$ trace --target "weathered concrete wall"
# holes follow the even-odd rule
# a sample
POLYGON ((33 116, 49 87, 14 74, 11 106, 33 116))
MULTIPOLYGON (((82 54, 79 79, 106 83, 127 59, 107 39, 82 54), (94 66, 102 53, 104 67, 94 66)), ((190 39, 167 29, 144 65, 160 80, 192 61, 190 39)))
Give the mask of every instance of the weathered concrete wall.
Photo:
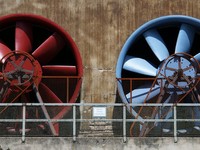
MULTIPOLYGON (((144 23, 154 18, 165 15, 178 14, 193 16, 193 17, 200 18, 200 0, 0 0, 0 17, 4 15, 16 13, 31 13, 41 15, 55 22, 64 28, 72 37, 79 48, 83 62, 84 68, 84 72, 83 83, 81 93, 81 100, 88 102, 95 102, 108 103, 115 102, 116 90, 115 68, 118 56, 124 43, 131 33, 144 23)), ((66 143, 70 141, 59 140, 58 144, 62 145, 64 148, 68 146, 72 149, 95 149, 91 145, 100 149, 147 149, 153 142, 156 146, 155 149, 173 149, 179 146, 179 149, 194 148, 199 144, 198 139, 189 138, 191 139, 182 139, 178 144, 174 144, 172 139, 165 140, 161 139, 157 141, 150 141, 151 144, 146 144, 138 139, 136 141, 140 144, 136 144, 134 139, 125 144, 112 142, 108 145, 103 143, 104 146, 94 144, 89 145, 86 141, 82 147, 80 143, 66 143)), ((9 143, 12 149, 35 149, 35 147, 42 148, 46 146, 49 150, 52 146, 55 146, 51 149, 56 149, 56 145, 56 141, 47 140, 43 139, 44 145, 40 145, 41 141, 39 140, 27 141, 27 144, 23 145, 18 141, 12 142, 12 140, 5 141, 1 139, 1 141, 5 149, 8 143, 9 143), (47 145, 51 143, 51 147, 47 145)), ((91 118, 91 109, 86 109, 84 112, 83 118, 91 118)), ((112 110, 109 110, 109 119, 112 114, 112 110)))
POLYGON ((124 43, 131 33, 142 24, 154 18, 165 15, 178 14, 189 15, 195 17, 200 18, 200 5, 199 0, 122 0, 50 0, 0 0, 0 16, 15 13, 32 13, 44 16, 50 19, 66 29, 75 41, 79 48, 83 60, 84 70, 84 76, 81 94, 81 98, 87 102, 114 102, 115 100, 116 89, 115 68, 119 53, 124 43))
POLYGON ((186 150, 190 149, 195 150, 199 150, 200 143, 198 138, 179 138, 178 143, 174 143, 173 138, 132 138, 127 141, 127 143, 123 143, 122 139, 117 139, 99 138, 97 139, 93 138, 91 139, 87 138, 81 139, 77 139, 77 142, 73 143, 72 139, 62 138, 28 138, 25 143, 22 144, 19 138, 1 138, 0 141, 1 148, 4 150, 62 150, 63 149, 68 150, 170 150, 168 149, 175 150, 177 149, 186 150))

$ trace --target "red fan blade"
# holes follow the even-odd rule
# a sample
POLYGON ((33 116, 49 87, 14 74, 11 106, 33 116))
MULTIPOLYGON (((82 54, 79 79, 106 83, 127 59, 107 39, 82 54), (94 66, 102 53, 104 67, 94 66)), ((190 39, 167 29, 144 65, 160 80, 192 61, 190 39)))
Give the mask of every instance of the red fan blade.
POLYGON ((16 23, 15 38, 15 49, 20 51, 31 52, 32 50, 32 29, 31 24, 23 22, 18 22, 16 23))
POLYGON ((41 83, 40 82, 39 88, 40 94, 43 99, 43 102, 46 103, 62 103, 62 101, 53 93, 54 92, 50 90, 45 84, 41 83))
POLYGON ((62 66, 51 65, 47 66, 42 66, 42 68, 44 75, 51 76, 73 76, 77 74, 77 71, 76 66, 62 66))
POLYGON ((1 62, 2 62, 6 61, 1 59, 6 55, 12 51, 1 41, 0 42, 0 58, 1 62))
POLYGON ((55 57, 58 52, 63 48, 64 44, 64 42, 62 38, 56 33, 55 33, 52 35, 37 48, 32 54, 41 64, 47 64, 51 59, 55 57))

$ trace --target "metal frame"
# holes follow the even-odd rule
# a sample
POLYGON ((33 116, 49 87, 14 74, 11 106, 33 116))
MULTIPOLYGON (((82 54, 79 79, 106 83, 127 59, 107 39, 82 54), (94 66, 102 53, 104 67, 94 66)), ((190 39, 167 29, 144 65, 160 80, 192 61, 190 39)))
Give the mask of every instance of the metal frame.
MULTIPOLYGON (((118 84, 121 84, 122 81, 128 81, 129 83, 130 98, 131 96, 132 97, 132 92, 131 92, 133 89, 132 85, 133 85, 132 81, 142 81, 140 82, 147 81, 151 81, 153 82, 149 91, 144 100, 144 103, 140 104, 135 104, 132 102, 132 98, 131 98, 130 99, 130 102, 124 102, 126 105, 129 112, 137 119, 141 118, 140 119, 140 120, 142 123, 142 128, 140 132, 140 137, 144 137, 156 126, 154 125, 150 126, 152 127, 148 127, 148 123, 150 122, 145 122, 143 118, 139 115, 141 115, 141 112, 144 106, 150 106, 145 104, 149 104, 150 103, 146 103, 149 96, 157 80, 160 80, 161 82, 160 92, 155 104, 160 104, 163 106, 168 106, 165 104, 166 105, 162 105, 162 103, 161 101, 165 93, 166 93, 165 88, 170 84, 174 84, 171 80, 163 85, 163 78, 158 77, 160 73, 160 70, 158 74, 156 77, 157 78, 116 78, 118 82, 118 84), (134 111, 133 106, 141 106, 138 112, 134 111), (132 104, 134 105, 131 105, 132 104)), ((181 91, 185 91, 184 92, 178 101, 174 102, 175 103, 168 105, 172 108, 176 106, 190 93, 194 96, 199 103, 200 99, 198 92, 196 97, 194 92, 196 92, 197 86, 200 81, 199 76, 199 74, 197 74, 198 76, 194 78, 197 81, 191 85, 190 89, 186 90, 186 91, 177 85, 174 85, 175 87, 180 89, 181 91)), ((154 109, 150 118, 147 119, 154 119, 156 115, 157 112, 158 114, 158 107, 157 105, 153 105, 151 106, 155 108, 154 109)), ((131 128, 132 129, 137 121, 134 121, 131 128)), ((171 93, 170 93, 171 95, 173 94, 171 93)), ((175 122, 174 125, 176 125, 175 122)), ((165 76, 164 79, 166 78, 165 76)), ((193 102, 192 104, 194 104, 193 102)), ((176 113, 175 111, 174 113, 176 113)), ((163 119, 162 117, 161 119, 163 119)))
POLYGON ((76 137, 77 139, 76 132, 76 122, 100 121, 103 122, 114 122, 112 121, 119 122, 123 122, 123 142, 126 143, 127 141, 126 128, 127 122, 142 122, 140 121, 149 122, 173 122, 174 124, 174 140, 175 144, 178 140, 177 131, 177 122, 189 122, 200 121, 200 119, 177 119, 176 115, 177 107, 185 107, 200 106, 200 104, 189 103, 185 104, 175 104, 177 105, 171 104, 157 104, 153 103, 149 104, 136 104, 110 103, 67 103, 63 104, 57 103, 41 103, 43 104, 37 103, 2 103, 1 105, 0 103, 0 107, 4 106, 13 106, 22 107, 23 113, 22 119, 0 119, 0 122, 21 122, 22 124, 22 134, 21 139, 23 144, 24 143, 26 139, 25 127, 27 122, 73 122, 73 142, 76 142, 76 137), (127 119, 126 116, 126 107, 130 107, 131 106, 169 106, 173 107, 174 111, 174 119, 146 119, 146 118, 141 120, 140 118, 132 119, 127 119), (73 119, 26 119, 26 107, 30 107, 28 106, 36 106, 34 107, 43 106, 61 106, 59 107, 66 106, 72 106, 73 112, 73 119), (92 107, 101 106, 110 107, 110 106, 114 107, 115 106, 119 107, 123 107, 123 118, 121 119, 106 119, 102 118, 88 119, 77 119, 76 116, 76 107, 80 107, 78 106, 83 106, 81 107, 88 106, 92 107))

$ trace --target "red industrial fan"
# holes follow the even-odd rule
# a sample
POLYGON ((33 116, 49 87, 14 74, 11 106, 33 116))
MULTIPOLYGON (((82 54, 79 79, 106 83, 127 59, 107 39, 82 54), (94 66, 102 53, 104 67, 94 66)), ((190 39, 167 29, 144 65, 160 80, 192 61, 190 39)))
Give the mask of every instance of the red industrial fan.
MULTIPOLYGON (((82 61, 77 47, 72 39, 67 32, 53 22, 43 17, 31 14, 14 14, 6 16, 0 18, 0 59, 1 71, 0 94, 1 103, 72 103, 76 102, 81 86, 81 79, 83 72, 82 61)), ((50 111, 43 105, 41 110, 45 118, 50 119, 48 118, 60 119, 69 112, 70 107, 59 107, 50 111)), ((58 123, 47 122, 49 129, 53 135, 58 135, 58 123)), ((5 112, 8 111, 8 107, 1 107, 0 112, 1 115, 5 115, 5 112)))

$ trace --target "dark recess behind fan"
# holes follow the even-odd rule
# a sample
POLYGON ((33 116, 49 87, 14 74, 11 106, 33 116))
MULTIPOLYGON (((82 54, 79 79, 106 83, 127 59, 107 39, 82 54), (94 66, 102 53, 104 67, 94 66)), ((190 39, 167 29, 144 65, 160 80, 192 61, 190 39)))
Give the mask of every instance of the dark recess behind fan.
MULTIPOLYGON (((156 58, 158 57, 154 57, 154 59, 151 57, 155 55, 149 46, 144 37, 139 37, 132 45, 128 51, 128 55, 134 56, 142 58, 146 60, 150 63, 156 68, 158 68, 160 63, 160 61, 156 58)), ((178 37, 179 27, 175 28, 176 27, 168 27, 168 26, 165 28, 158 28, 157 30, 160 34, 163 39, 168 50, 170 54, 170 55, 174 54, 177 37, 178 37)), ((192 47, 191 46, 190 54, 194 56, 196 54, 199 52, 200 52, 200 32, 199 32, 195 34, 195 35, 192 47)), ((122 69, 122 76, 127 77, 139 77, 141 78, 146 77, 150 77, 142 74, 139 74, 122 69)))
MULTIPOLYGON (((64 64, 72 65, 76 65, 74 56, 73 55, 72 51, 68 44, 69 43, 65 43, 65 45, 61 51, 49 62, 48 61, 48 65, 66 65, 64 64)), ((42 43, 44 41, 51 35, 54 33, 46 28, 43 28, 40 26, 33 25, 32 27, 33 31, 32 52, 38 48, 42 43)), ((7 27, 0 31, 1 39, 11 50, 14 50, 15 48, 15 24, 11 25, 10 24, 9 31, 7 27)))

